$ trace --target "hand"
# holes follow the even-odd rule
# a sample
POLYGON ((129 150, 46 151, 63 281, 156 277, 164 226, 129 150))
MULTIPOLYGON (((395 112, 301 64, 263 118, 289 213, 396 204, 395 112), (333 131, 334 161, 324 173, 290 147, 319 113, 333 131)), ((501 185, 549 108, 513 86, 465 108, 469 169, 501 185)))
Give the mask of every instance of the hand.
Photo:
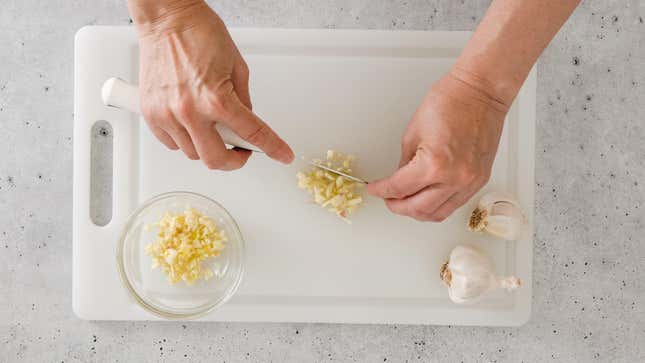
POLYGON ((434 84, 422 104, 414 115, 404 134, 402 142, 402 152, 399 169, 391 176, 368 185, 368 192, 384 199, 389 209, 394 213, 415 218, 416 220, 441 222, 472 197, 488 181, 503 127, 503 123, 508 106, 493 97, 473 80, 466 75, 453 71, 434 84))
POLYGON ((249 73, 248 68, 220 18, 203 1, 189 1, 146 23, 138 23, 140 42, 140 92, 142 111, 150 129, 161 142, 173 151, 179 148, 191 159, 201 159, 211 169, 233 170, 242 167, 251 155, 250 151, 238 149, 227 149, 214 127, 214 122, 222 122, 244 139, 263 150, 269 157, 284 163, 290 163, 294 157, 291 149, 269 126, 253 113, 248 84, 249 73))

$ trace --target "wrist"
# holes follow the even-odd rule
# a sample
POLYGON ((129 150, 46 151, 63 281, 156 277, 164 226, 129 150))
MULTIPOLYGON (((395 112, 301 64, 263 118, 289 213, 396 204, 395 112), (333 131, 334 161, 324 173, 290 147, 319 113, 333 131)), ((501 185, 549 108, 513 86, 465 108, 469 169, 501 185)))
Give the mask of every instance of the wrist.
POLYGON ((472 93, 477 95, 477 98, 494 109, 504 113, 508 112, 516 93, 511 90, 502 87, 494 81, 473 71, 462 67, 457 62, 448 73, 448 76, 455 81, 470 89, 472 93))
POLYGON ((204 11, 204 7, 210 10, 204 0, 129 0, 128 6, 132 19, 136 26, 140 36, 145 36, 155 34, 162 34, 171 31, 179 31, 189 26, 194 20, 196 15, 204 11))
POLYGON ((513 77, 507 74, 501 74, 497 71, 492 69, 488 69, 485 64, 468 64, 476 62, 464 62, 459 60, 452 68, 450 72, 454 77, 468 84, 484 94, 492 100, 508 109, 512 103, 521 86, 521 82, 517 82, 513 77))
POLYGON ((450 71, 458 78, 470 84, 489 95, 493 99, 509 107, 519 91, 531 67, 524 62, 516 62, 506 52, 503 46, 499 45, 497 41, 491 41, 486 44, 470 41, 450 71))

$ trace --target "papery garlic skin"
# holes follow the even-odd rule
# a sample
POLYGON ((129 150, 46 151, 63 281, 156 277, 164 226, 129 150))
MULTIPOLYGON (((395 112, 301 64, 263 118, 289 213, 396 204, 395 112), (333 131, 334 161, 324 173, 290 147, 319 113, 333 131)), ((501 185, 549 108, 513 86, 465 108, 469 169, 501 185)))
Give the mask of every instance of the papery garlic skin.
POLYGON ((467 304, 476 302, 489 291, 499 288, 503 288, 509 291, 516 289, 521 285, 520 280, 516 277, 499 277, 495 275, 491 260, 485 253, 475 247, 469 246, 461 245, 454 248, 451 253, 448 261, 441 268, 440 276, 442 280, 448 288, 449 298, 454 302, 458 304, 467 304))
POLYGON ((512 197, 505 193, 495 192, 491 192, 484 195, 480 200, 478 205, 472 213, 468 223, 468 227, 470 231, 484 231, 494 236, 507 240, 517 240, 521 238, 525 230, 527 222, 518 202, 512 197))

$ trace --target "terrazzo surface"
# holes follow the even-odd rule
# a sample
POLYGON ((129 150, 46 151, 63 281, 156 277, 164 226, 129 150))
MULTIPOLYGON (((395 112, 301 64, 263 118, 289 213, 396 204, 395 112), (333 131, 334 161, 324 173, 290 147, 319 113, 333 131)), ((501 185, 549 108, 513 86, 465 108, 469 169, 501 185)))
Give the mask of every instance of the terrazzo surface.
MULTIPOLYGON (((532 319, 520 328, 485 328, 434 326, 297 324, 248 324, 157 322, 92 322, 76 319, 71 307, 73 35, 81 26, 91 24, 128 25, 129 20, 124 1, 64 1, 0 1, 0 173, 0 362, 142 362, 146 361, 279 362, 594 362, 645 362, 645 226, 645 153, 643 108, 645 104, 645 1, 584 1, 540 59, 538 67, 536 191, 533 304, 532 319)), ((230 26, 442 30, 473 30, 490 2, 486 1, 401 1, 225 0, 211 3, 230 26)))

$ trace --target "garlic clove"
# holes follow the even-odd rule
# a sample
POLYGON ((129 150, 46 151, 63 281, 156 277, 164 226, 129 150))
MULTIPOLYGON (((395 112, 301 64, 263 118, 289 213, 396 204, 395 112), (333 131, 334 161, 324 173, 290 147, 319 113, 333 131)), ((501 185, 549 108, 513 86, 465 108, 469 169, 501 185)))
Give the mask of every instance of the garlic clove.
POLYGON ((522 227, 521 223, 518 223, 517 219, 510 217, 509 216, 497 216, 489 216, 487 221, 487 225, 485 229, 489 234, 508 240, 513 240, 518 239, 521 235, 522 231, 522 227))
POLYGON ((527 221, 517 201, 507 194, 498 192, 491 192, 484 195, 480 200, 478 205, 472 213, 468 223, 468 227, 470 231, 484 231, 494 236, 507 240, 516 240, 521 238, 527 221))
POLYGON ((441 279, 448 288, 448 294, 450 299, 457 304, 467 304, 476 302, 489 291, 500 288, 511 291, 521 286, 520 281, 517 277, 499 277, 495 275, 492 263, 489 257, 482 251, 474 247, 461 245, 454 248, 451 253, 448 261, 442 267, 440 273, 441 279))
MULTIPOLYGON (((356 210, 358 206, 364 202, 360 195, 361 184, 336 174, 314 167, 309 167, 307 170, 297 173, 298 187, 306 190, 309 194, 313 196, 314 202, 324 208, 336 214, 347 221, 347 216, 352 212, 356 210)), ((333 150, 329 150, 326 156, 326 160, 323 165, 320 160, 314 159, 314 163, 327 166, 351 175, 351 164, 355 158, 333 150)))

